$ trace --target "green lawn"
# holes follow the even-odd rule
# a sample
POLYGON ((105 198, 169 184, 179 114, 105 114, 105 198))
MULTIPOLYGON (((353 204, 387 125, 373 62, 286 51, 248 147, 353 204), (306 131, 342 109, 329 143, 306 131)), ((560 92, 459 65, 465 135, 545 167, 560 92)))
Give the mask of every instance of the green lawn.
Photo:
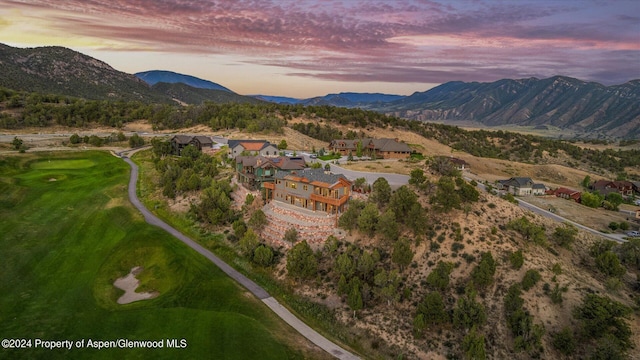
POLYGON ((26 349, 0 349, 0 358, 101 358, 270 359, 307 358, 319 353, 303 353, 304 342, 260 302, 232 281, 210 262, 164 232, 147 224, 127 200, 126 189, 130 168, 122 160, 101 152, 43 154, 26 154, 0 159, 0 338, 58 340, 165 340, 165 349, 95 349, 49 350, 32 348, 26 349), (159 291, 158 297, 125 305, 115 303, 122 291, 113 287, 113 281, 129 272, 133 266, 144 266, 144 271, 138 275, 143 291, 159 291), (167 349, 166 339, 186 339, 187 347, 183 349, 167 349))

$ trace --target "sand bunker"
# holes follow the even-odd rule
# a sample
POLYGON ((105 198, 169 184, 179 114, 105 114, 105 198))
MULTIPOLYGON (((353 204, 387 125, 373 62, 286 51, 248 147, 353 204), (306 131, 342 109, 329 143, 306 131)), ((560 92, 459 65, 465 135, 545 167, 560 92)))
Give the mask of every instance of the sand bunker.
POLYGON ((158 296, 158 292, 148 292, 140 293, 134 292, 139 285, 139 280, 135 276, 140 273, 144 269, 140 266, 132 268, 130 273, 126 276, 118 279, 114 281, 114 286, 121 289, 125 291, 125 292, 117 301, 118 304, 126 304, 131 303, 137 301, 148 299, 158 296))

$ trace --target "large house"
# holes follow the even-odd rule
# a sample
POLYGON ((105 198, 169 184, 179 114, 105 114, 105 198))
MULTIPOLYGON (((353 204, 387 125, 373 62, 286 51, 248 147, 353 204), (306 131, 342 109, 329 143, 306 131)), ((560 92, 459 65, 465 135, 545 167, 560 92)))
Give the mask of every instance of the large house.
POLYGON ((248 155, 272 157, 277 157, 279 154, 278 150, 276 146, 271 144, 265 140, 228 140, 228 146, 229 150, 228 155, 231 158, 235 158, 240 155, 248 155))
POLYGON ((532 179, 528 177, 514 177, 504 180, 498 180, 497 185, 498 189, 503 190, 507 192, 517 196, 536 195, 544 195, 546 190, 545 185, 540 183, 534 183, 532 179))
POLYGON ((602 195, 606 195, 613 192, 617 192, 623 196, 628 196, 632 195, 634 191, 633 189, 634 187, 632 182, 626 181, 616 181, 602 180, 598 180, 590 185, 590 189, 598 192, 602 195))
POLYGON ((382 138, 384 139, 356 139, 352 140, 344 139, 337 139, 330 142, 329 149, 344 156, 351 154, 355 155, 358 149, 358 143, 360 143, 361 148, 365 154, 379 158, 389 159, 390 158, 400 158, 402 159, 410 157, 412 150, 406 143, 401 142, 396 139, 382 138))
POLYGON ((349 199, 351 190, 352 183, 343 174, 334 174, 327 172, 322 169, 305 169, 305 170, 286 172, 278 172, 275 176, 275 182, 271 183, 264 183, 267 201, 271 200, 283 202, 302 208, 314 211, 321 211, 330 214, 337 214, 343 212, 349 199))
POLYGON ((282 171, 287 172, 304 169, 306 165, 304 158, 300 157, 276 157, 276 158, 260 156, 238 156, 235 158, 236 166, 236 176, 238 183, 250 190, 261 190, 263 183, 273 183, 275 179, 275 174, 282 171))
POLYGON ((213 142, 211 138, 207 136, 200 136, 178 135, 174 135, 170 140, 170 141, 174 154, 180 155, 183 149, 188 146, 192 145, 201 151, 208 148, 208 149, 212 148, 213 142))

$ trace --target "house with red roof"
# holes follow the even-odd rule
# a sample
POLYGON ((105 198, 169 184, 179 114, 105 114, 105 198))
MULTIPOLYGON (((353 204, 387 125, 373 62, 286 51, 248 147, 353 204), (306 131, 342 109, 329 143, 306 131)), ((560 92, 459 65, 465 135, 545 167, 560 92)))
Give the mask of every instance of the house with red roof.
POLYGON ((235 159, 238 156, 243 155, 247 155, 271 157, 276 157, 280 154, 276 146, 271 144, 265 140, 228 140, 228 156, 235 159))
POLYGON ((580 203, 581 201, 581 192, 574 190, 566 188, 561 187, 553 191, 553 194, 557 197, 558 197, 575 201, 575 202, 580 203))
POLYGON ((633 194, 633 183, 628 181, 616 181, 602 180, 598 180, 590 185, 590 189, 598 192, 602 195, 606 195, 613 192, 617 192, 623 196, 629 196, 633 194))

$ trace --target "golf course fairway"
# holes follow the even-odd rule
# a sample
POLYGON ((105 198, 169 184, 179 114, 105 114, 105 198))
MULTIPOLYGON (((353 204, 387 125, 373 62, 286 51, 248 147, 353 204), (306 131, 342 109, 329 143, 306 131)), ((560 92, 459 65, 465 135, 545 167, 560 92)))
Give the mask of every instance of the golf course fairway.
POLYGON ((0 359, 62 358, 73 359, 153 358, 158 359, 290 359, 314 357, 305 340, 275 316, 258 300, 230 279, 206 259, 163 231, 147 224, 126 198, 130 167, 123 161, 105 152, 32 153, 0 157, 0 339, 12 339, 0 351, 0 359), (136 276, 139 281, 137 292, 154 292, 155 297, 126 304, 116 303, 124 291, 114 286, 114 281, 127 275, 135 266, 142 269, 136 276), (154 348, 134 347, 141 342, 154 348))

